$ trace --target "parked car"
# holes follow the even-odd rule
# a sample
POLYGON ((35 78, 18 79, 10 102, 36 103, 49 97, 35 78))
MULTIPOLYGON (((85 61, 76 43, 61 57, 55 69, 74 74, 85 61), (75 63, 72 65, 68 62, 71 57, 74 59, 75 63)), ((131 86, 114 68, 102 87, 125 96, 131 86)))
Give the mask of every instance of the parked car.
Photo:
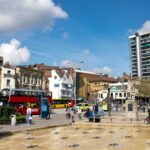
POLYGON ((78 103, 76 106, 76 108, 77 112, 79 108, 80 109, 83 111, 85 111, 89 108, 90 108, 89 104, 87 103, 78 103))

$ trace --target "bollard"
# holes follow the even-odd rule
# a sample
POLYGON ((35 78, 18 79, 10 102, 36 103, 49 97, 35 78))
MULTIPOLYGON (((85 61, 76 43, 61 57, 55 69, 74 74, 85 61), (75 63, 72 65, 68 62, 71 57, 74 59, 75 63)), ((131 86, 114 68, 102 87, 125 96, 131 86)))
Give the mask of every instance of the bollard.
POLYGON ((11 115, 11 125, 14 126, 16 125, 16 115, 12 114, 14 115, 11 115))
POLYGON ((111 124, 112 122, 112 118, 110 118, 111 124))
POLYGON ((131 123, 132 125, 132 118, 130 118, 131 123))

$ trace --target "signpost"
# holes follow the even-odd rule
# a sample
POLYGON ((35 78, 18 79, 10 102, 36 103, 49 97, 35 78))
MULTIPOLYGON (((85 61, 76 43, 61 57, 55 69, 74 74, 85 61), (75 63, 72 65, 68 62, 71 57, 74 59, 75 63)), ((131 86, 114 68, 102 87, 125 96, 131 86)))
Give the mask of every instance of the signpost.
POLYGON ((47 118, 48 114, 48 110, 47 112, 48 108, 48 99, 46 98, 41 98, 41 118, 47 118))

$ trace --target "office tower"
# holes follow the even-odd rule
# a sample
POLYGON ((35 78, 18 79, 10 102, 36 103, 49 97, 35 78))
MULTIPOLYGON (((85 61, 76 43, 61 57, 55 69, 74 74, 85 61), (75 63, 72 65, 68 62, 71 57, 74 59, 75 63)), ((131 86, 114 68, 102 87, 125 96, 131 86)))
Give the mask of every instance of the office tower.
POLYGON ((150 32, 146 32, 148 33, 136 33, 133 35, 129 36, 130 46, 130 51, 131 67, 132 77, 150 77, 150 32))

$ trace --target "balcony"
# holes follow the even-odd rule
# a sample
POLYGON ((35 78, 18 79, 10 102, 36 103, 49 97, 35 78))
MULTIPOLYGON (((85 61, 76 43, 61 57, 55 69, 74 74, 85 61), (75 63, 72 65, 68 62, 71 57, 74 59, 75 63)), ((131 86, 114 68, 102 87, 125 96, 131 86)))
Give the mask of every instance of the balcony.
POLYGON ((6 73, 5 72, 4 77, 9 78, 15 78, 15 75, 6 73))

